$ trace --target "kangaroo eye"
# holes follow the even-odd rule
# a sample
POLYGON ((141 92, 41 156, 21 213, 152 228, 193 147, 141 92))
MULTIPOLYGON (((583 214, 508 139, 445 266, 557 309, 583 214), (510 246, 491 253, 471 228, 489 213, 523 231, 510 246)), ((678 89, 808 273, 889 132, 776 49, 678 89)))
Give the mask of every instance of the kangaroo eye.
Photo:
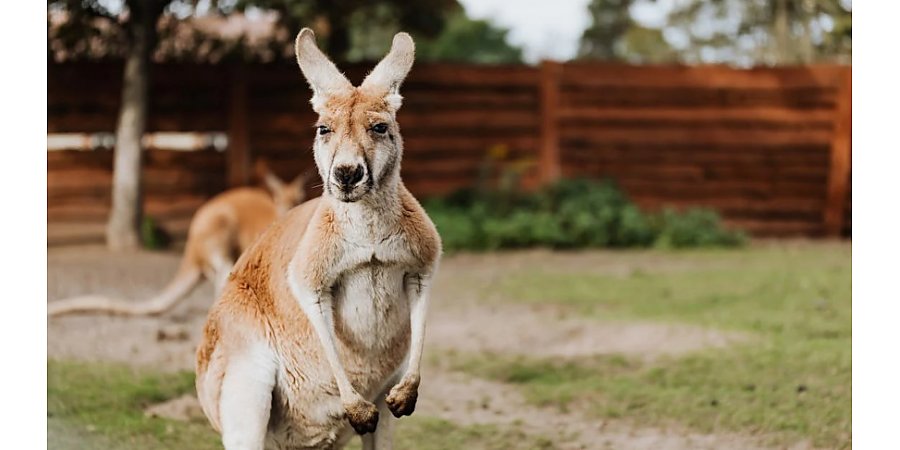
POLYGON ((328 127, 324 125, 320 125, 316 128, 318 129, 318 134, 321 135, 325 135, 331 132, 332 130, 328 127))
POLYGON ((387 132, 388 128, 387 124, 381 123, 380 123, 375 125, 370 129, 373 131, 379 134, 383 134, 387 132))

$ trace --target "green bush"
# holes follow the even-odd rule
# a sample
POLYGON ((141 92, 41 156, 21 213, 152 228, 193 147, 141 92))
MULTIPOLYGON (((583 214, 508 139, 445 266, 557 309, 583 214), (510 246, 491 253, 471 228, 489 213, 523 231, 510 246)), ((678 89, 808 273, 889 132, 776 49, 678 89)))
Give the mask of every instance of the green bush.
POLYGON ((535 247, 568 248, 607 247, 615 248, 656 246, 677 248, 707 246, 727 246, 740 245, 744 240, 743 234, 723 228, 716 212, 703 209, 692 209, 681 212, 666 210, 659 213, 646 213, 629 201, 622 191, 609 181, 598 182, 581 179, 561 181, 533 193, 525 193, 513 190, 463 190, 442 198, 434 198, 425 202, 425 207, 440 232, 445 250, 487 250, 535 247))
POLYGON ((693 209, 680 213, 668 209, 661 212, 661 222, 660 231, 656 240, 658 246, 679 248, 709 246, 729 246, 741 244, 745 238, 743 234, 724 229, 720 225, 719 217, 714 211, 703 209, 693 209))

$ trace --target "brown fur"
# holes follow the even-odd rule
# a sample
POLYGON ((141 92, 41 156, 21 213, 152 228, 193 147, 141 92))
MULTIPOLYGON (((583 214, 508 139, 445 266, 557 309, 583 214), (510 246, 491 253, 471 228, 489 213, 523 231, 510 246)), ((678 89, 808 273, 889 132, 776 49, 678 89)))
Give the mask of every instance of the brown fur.
POLYGON ((74 313, 91 312, 130 315, 152 315, 161 314, 172 308, 198 284, 203 276, 214 281, 221 272, 229 270, 231 265, 278 216, 280 210, 285 210, 303 200, 302 182, 306 178, 302 176, 290 184, 284 184, 276 179, 270 184, 271 192, 259 188, 245 187, 234 188, 215 196, 199 208, 192 219, 179 268, 169 285, 155 298, 142 302, 124 302, 97 296, 85 296, 56 301, 48 304, 48 315, 55 316, 74 313))
MULTIPOLYGON (((219 390, 209 384, 221 385, 222 379, 209 380, 205 378, 216 347, 223 344, 223 334, 228 341, 225 345, 231 348, 239 348, 248 331, 267 341, 286 359, 285 366, 292 366, 292 361, 319 362, 315 370, 326 375, 329 370, 319 347, 309 343, 317 341, 306 316, 292 297, 281 293, 288 291, 287 269, 295 252, 307 255, 303 272, 306 278, 325 290, 329 265, 334 259, 328 248, 340 240, 334 213, 321 198, 315 198, 297 207, 266 230, 257 242, 241 256, 234 268, 225 291, 211 309, 197 355, 197 391, 219 390), (226 329, 222 326, 223 316, 235 325, 226 329)), ((401 363, 409 348, 409 329, 407 325, 383 348, 380 357, 374 360, 354 348, 352 338, 338 329, 341 356, 353 384, 365 395, 371 395, 384 387, 372 384, 387 376, 401 363)), ((400 263, 411 266, 436 261, 440 253, 440 240, 432 224, 419 204, 405 188, 400 189, 404 200, 400 229, 409 236, 409 248, 414 259, 400 263)), ((391 398, 398 416, 411 413, 416 401, 416 386, 407 386, 391 398)), ((280 420, 315 429, 323 426, 307 419, 302 411, 283 403, 273 411, 283 414, 280 420)), ((295 373, 297 380, 290 384, 299 389, 306 385, 304 378, 313 378, 314 374, 295 373)), ((361 424, 371 424, 372 418, 361 414, 361 424)), ((325 393, 333 395, 338 391, 333 382, 325 393)), ((357 431, 371 431, 369 425, 361 425, 357 431)), ((218 423, 217 412, 212 412, 211 422, 218 423)), ((354 410, 370 411, 358 405, 351 405, 354 410)), ((358 417, 348 416, 351 421, 358 417)))

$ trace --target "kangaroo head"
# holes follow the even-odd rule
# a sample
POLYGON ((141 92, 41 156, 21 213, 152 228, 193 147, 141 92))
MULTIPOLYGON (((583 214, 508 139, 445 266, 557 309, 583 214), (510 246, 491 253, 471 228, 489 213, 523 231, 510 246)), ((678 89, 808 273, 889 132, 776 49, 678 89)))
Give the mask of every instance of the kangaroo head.
POLYGON ((262 179, 272 196, 278 214, 282 215, 305 200, 306 196, 305 187, 306 182, 313 172, 309 171, 303 173, 299 175, 293 180, 289 182, 282 181, 278 176, 271 172, 266 162, 262 160, 258 160, 256 166, 257 175, 262 179))
POLYGON ((398 89, 412 67, 414 56, 414 42, 407 33, 399 33, 394 37, 391 50, 358 87, 354 87, 327 57, 316 46, 314 33, 305 27, 298 35, 296 41, 296 54, 299 65, 313 92, 311 104, 319 116, 313 150, 316 165, 323 182, 323 193, 344 202, 356 202, 370 193, 395 185, 398 181, 403 145, 395 115, 403 102, 398 89))

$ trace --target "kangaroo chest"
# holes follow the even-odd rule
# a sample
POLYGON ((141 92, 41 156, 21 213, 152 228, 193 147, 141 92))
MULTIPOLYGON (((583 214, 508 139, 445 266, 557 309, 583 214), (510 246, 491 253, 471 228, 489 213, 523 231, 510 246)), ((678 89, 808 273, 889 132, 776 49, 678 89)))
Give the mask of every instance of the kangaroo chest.
POLYGON ((363 390, 380 389, 383 382, 401 367, 409 349, 410 325, 410 300, 405 289, 406 277, 411 268, 401 246, 396 244, 400 237, 394 236, 371 246, 356 246, 344 254, 344 258, 331 289, 334 311, 334 325, 341 352, 344 357, 350 379, 359 383, 358 388, 363 390))
POLYGON ((396 264, 385 263, 373 257, 370 261, 356 266, 344 272, 332 288, 336 333, 341 342, 355 353, 364 353, 372 352, 383 354, 385 349, 396 344, 395 339, 398 334, 407 334, 409 327, 409 302, 404 289, 405 269, 396 264))
MULTIPOLYGON (((350 382, 358 392, 371 401, 395 382, 394 378, 402 369, 410 347, 410 300, 406 292, 407 275, 420 270, 401 232, 384 237, 361 237, 345 241, 325 289, 329 289, 337 350, 350 382)), ((316 338, 281 347, 280 352, 284 363, 279 374, 273 399, 273 436, 288 448, 328 448, 348 426, 343 416, 343 407, 330 369, 322 354, 317 358, 305 357, 310 345, 318 342, 316 338)))

